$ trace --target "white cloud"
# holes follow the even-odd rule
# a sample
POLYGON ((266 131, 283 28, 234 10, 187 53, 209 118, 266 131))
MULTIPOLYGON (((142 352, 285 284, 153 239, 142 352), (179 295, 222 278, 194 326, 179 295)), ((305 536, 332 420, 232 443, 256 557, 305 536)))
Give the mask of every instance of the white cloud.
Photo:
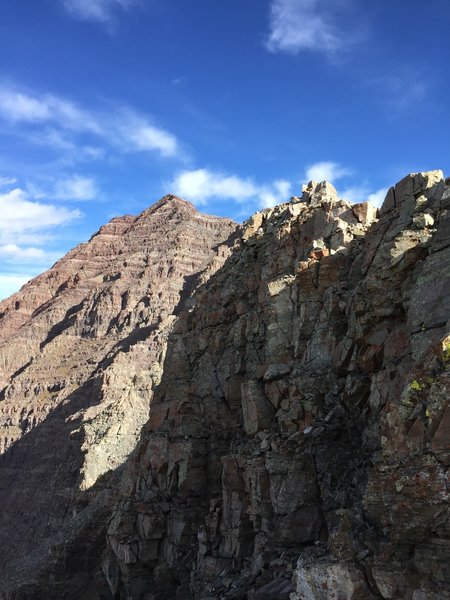
POLYGON ((381 207, 385 199, 388 192, 388 188, 382 188, 370 194, 369 194, 367 198, 368 201, 377 207, 381 207))
MULTIPOLYGON (((168 191, 188 200, 199 206, 205 206, 212 200, 232 200, 243 208, 242 214, 263 208, 271 207, 290 200, 292 187, 291 183, 285 180, 276 180, 272 182, 263 184, 257 183, 251 178, 246 178, 205 169, 186 170, 179 173, 167 186, 168 191)), ((346 178, 352 175, 352 170, 332 161, 314 163, 306 169, 306 176, 308 180, 323 181, 323 180, 334 181, 346 178)), ((387 192, 385 188, 374 191, 366 184, 348 186, 340 196, 351 202, 358 202, 369 201, 375 205, 380 206, 387 192)))
POLYGON ((16 188, 4 193, 0 193, 0 263, 4 270, 0 274, 0 299, 8 296, 19 289, 23 283, 54 262, 60 256, 60 252, 50 251, 45 247, 39 247, 51 238, 51 232, 81 216, 80 211, 74 211, 30 199, 29 194, 20 188, 16 188), (25 273, 13 273, 8 270, 8 265, 22 265, 25 273))
POLYGON ((28 274, 4 273, 0 273, 0 300, 8 297, 19 290, 25 283, 31 279, 35 275, 28 274))
MULTIPOLYGON (((333 161, 324 161, 315 163, 307 167, 305 174, 305 181, 312 180, 318 182, 324 181, 335 182, 343 179, 347 179, 353 175, 353 170, 333 161)), ((381 205, 387 193, 387 188, 381 188, 374 192, 366 181, 362 183, 353 183, 345 188, 339 196, 350 202, 356 203, 368 201, 378 207, 381 205)))
POLYGON ((0 176, 0 188, 1 188, 16 184, 18 179, 11 177, 0 176))
POLYGON ((233 199, 239 201, 253 197, 258 194, 258 188, 249 180, 244 180, 233 175, 225 175, 221 173, 213 172, 206 169, 197 169, 199 170, 184 171, 177 176, 172 185, 176 194, 181 196, 185 196, 195 201, 199 204, 206 204, 210 198, 220 198, 233 199))
POLYGON ((65 129, 72 129, 78 131, 89 131, 97 134, 101 133, 99 125, 89 114, 68 100, 50 94, 38 95, 31 95, 4 85, 0 87, 0 115, 7 120, 14 122, 37 123, 56 123, 65 129))
POLYGON ((117 9, 127 10, 138 3, 134 0, 62 0, 63 5, 69 14, 75 18, 88 21, 108 23, 113 19, 114 14, 117 9))
POLYGON ((0 195, 0 242, 6 243, 10 243, 15 234, 23 234, 29 232, 38 232, 67 223, 81 216, 79 211, 70 211, 64 208, 38 202, 30 200, 24 190, 17 188, 0 195))
POLYGON ((178 143, 176 137, 170 133, 153 125, 146 119, 129 110, 124 110, 116 122, 116 132, 112 131, 112 135, 118 135, 116 142, 128 151, 157 151, 163 156, 168 157, 172 157, 176 155, 178 151, 178 143))
POLYGON ((357 185, 345 188, 339 195, 344 199, 350 202, 354 203, 358 203, 366 200, 369 193, 369 191, 366 185, 362 185, 358 186, 357 185))
POLYGON ((261 199, 260 206, 261 208, 272 207, 280 203, 286 202, 289 200, 291 193, 291 186, 290 182, 283 180, 277 180, 268 188, 266 186, 261 189, 260 194, 261 199))
POLYGON ((235 175, 230 175, 205 169, 197 169, 180 172, 169 185, 173 193, 189 200, 200 206, 205 205, 212 199, 228 199, 240 203, 248 202, 255 205, 259 208, 271 206, 289 200, 290 182, 279 180, 269 184, 257 184, 250 179, 244 179, 235 175))
POLYGON ((357 203, 368 201, 379 208, 382 204, 388 191, 388 188, 381 188, 375 191, 371 191, 367 184, 360 185, 357 185, 344 189, 341 195, 344 199, 350 202, 357 203))
POLYGON ((334 54, 353 41, 349 31, 344 32, 336 19, 336 15, 345 5, 335 0, 272 0, 270 12, 270 33, 266 43, 267 49, 272 52, 283 51, 294 54, 304 50, 311 50, 334 54))
POLYGON ((0 259, 3 259, 11 263, 26 263, 35 262, 43 263, 49 261, 49 254, 40 248, 30 246, 28 247, 21 247, 16 244, 8 244, 0 245, 0 259))
POLYGON ((4 88, 0 88, 0 113, 9 120, 16 121, 34 122, 39 121, 45 121, 50 119, 50 109, 46 102, 37 99, 19 92, 15 92, 4 88))
POLYGON ((351 170, 333 161, 321 161, 313 164, 307 167, 305 175, 307 181, 312 180, 318 182, 325 181, 334 182, 351 174, 351 170))
POLYGON ((79 159, 104 157, 106 151, 97 145, 99 140, 121 153, 136 152, 155 152, 164 157, 177 157, 180 153, 180 145, 175 135, 152 123, 148 117, 130 109, 122 107, 107 111, 88 111, 66 99, 49 94, 26 93, 4 85, 0 85, 0 117, 15 126, 22 124, 33 125, 34 129, 27 128, 24 133, 28 139, 36 143, 66 152, 79 159), (81 142, 75 136, 83 136, 81 142))
POLYGON ((28 231, 20 232, 15 231, 13 235, 9 236, 4 232, 0 237, 0 243, 14 243, 18 245, 23 245, 27 247, 31 245, 38 246, 42 246, 55 239, 55 231, 52 232, 49 228, 49 230, 37 231, 32 232, 28 231))
POLYGON ((100 191, 95 178, 75 173, 59 179, 56 179, 50 176, 42 177, 39 183, 31 181, 27 182, 26 191, 27 198, 31 198, 35 201, 37 200, 82 201, 94 200, 100 196, 100 191))
POLYGON ((99 192, 96 182, 93 178, 78 175, 74 175, 70 177, 56 182, 54 193, 54 197, 63 200, 91 200, 97 197, 99 192))

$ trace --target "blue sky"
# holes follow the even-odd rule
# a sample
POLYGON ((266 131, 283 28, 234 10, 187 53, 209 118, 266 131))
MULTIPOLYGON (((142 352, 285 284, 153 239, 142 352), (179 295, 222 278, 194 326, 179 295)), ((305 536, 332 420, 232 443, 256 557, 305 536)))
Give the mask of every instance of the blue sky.
POLYGON ((1 0, 0 11, 0 298, 9 295, 30 277, 37 274, 115 215, 140 212, 166 193, 177 193, 207 212, 243 220, 256 210, 288 199, 309 178, 331 180, 347 200, 380 202, 388 186, 409 172, 440 168, 449 175, 450 22, 449 0, 380 0, 370 3, 364 0, 152 0, 1 0))

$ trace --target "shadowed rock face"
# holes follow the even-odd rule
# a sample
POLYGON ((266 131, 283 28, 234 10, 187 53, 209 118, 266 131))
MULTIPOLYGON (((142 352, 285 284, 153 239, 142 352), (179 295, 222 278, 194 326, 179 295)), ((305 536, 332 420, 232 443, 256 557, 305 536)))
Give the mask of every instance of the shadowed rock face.
POLYGON ((243 228, 240 247, 195 295, 195 307, 182 311, 170 335, 161 383, 154 397, 150 418, 128 468, 119 505, 110 521, 104 570, 113 598, 138 600, 199 599, 363 600, 373 598, 408 600, 439 600, 449 598, 450 534, 446 477, 449 462, 450 272, 450 191, 440 172, 410 175, 389 191, 379 217, 367 204, 352 206, 338 199, 333 187, 312 182, 298 199, 254 216, 243 228))
POLYGON ((117 494, 121 467, 136 445, 142 425, 146 422, 154 387, 160 381, 168 334, 175 319, 194 289, 221 265, 230 252, 228 239, 237 227, 232 221, 203 215, 188 203, 169 195, 138 216, 113 219, 87 242, 77 247, 46 272, 23 287, 21 291, 0 304, 0 541, 0 591, 20 588, 17 598, 78 598, 99 562, 112 501, 117 494), (59 565, 40 583, 32 584, 49 565, 59 565))

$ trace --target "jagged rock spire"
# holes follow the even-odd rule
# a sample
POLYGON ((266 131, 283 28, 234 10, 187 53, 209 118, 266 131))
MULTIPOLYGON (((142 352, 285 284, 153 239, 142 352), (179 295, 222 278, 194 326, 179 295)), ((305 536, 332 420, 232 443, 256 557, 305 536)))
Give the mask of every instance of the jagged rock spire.
POLYGON ((336 202, 339 200, 337 192, 334 186, 330 183, 328 181, 316 182, 312 180, 307 184, 302 185, 302 197, 293 197, 292 202, 303 202, 313 207, 318 206, 325 202, 328 203, 336 202))

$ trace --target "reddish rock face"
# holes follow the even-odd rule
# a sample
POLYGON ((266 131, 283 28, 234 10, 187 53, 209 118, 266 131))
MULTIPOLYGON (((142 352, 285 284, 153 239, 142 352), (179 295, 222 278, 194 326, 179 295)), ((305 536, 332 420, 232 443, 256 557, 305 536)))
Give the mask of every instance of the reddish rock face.
POLYGON ((232 221, 203 215, 187 202, 169 195, 135 218, 128 216, 114 219, 93 236, 90 241, 77 247, 46 272, 23 287, 21 291, 0 304, 0 537, 2 548, 0 555, 0 590, 23 584, 66 554, 63 577, 66 591, 59 589, 58 574, 52 590, 29 591, 30 597, 65 597, 73 582, 72 597, 79 598, 79 588, 88 573, 99 568, 98 544, 103 543, 108 512, 117 487, 120 469, 137 442, 142 425, 146 422, 154 387, 159 383, 169 329, 195 288, 223 263, 230 251, 228 239, 237 227, 232 221))

